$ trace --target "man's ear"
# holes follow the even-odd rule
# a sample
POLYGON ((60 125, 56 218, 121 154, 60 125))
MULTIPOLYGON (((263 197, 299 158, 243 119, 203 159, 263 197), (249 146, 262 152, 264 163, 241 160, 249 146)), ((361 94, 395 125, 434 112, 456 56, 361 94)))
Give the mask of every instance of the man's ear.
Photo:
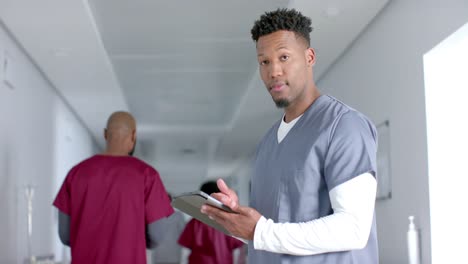
POLYGON ((306 58, 307 64, 309 67, 314 66, 316 61, 316 57, 315 52, 313 48, 308 48, 306 51, 306 58))
POLYGON ((104 134, 103 132, 104 136, 104 138, 107 142, 108 136, 107 129, 104 129, 104 134))
POLYGON ((136 130, 135 128, 132 132, 132 141, 135 142, 136 142, 136 130))

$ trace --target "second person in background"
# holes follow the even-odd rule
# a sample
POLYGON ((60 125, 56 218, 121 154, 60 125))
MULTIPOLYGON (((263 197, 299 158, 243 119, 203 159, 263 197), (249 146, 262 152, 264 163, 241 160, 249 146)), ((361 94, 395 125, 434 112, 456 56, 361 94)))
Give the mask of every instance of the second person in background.
MULTIPOLYGON (((179 244, 190 250, 190 254, 188 257, 188 262, 186 256, 182 256, 182 263, 197 264, 227 264, 238 263, 234 259, 235 255, 237 259, 238 254, 234 254, 234 250, 239 249, 245 244, 239 240, 229 236, 195 219, 191 219, 186 226, 179 239, 179 244)), ((201 185, 200 190, 210 195, 215 192, 219 192, 216 181, 208 181, 201 185)))

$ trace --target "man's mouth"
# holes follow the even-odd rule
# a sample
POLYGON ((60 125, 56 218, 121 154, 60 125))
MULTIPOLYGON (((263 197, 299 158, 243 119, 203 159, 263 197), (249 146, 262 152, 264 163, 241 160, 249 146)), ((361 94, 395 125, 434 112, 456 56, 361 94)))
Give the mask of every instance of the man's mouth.
POLYGON ((270 86, 270 91, 275 92, 279 92, 283 90, 286 86, 286 84, 284 83, 277 83, 270 86))

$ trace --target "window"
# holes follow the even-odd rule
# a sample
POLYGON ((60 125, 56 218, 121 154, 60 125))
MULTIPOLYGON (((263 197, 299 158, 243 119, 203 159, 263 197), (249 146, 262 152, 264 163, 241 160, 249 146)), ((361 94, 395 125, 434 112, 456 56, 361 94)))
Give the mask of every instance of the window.
POLYGON ((466 244, 462 239, 468 237, 468 212, 466 204, 468 200, 468 66, 468 23, 423 56, 424 65, 427 129, 429 176, 429 183, 432 256, 433 263, 459 263, 461 259, 466 259, 466 244))

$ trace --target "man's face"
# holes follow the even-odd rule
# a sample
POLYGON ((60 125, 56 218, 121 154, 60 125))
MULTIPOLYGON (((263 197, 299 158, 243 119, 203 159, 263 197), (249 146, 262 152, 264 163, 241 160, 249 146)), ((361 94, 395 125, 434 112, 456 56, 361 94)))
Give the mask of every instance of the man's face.
POLYGON ((297 101, 301 100, 312 78, 312 73, 311 68, 315 61, 315 55, 312 49, 308 48, 306 42, 301 38, 296 36, 294 32, 282 30, 260 37, 257 43, 257 56, 259 64, 260 75, 267 89, 278 107, 282 108, 286 108, 293 104, 297 101))

